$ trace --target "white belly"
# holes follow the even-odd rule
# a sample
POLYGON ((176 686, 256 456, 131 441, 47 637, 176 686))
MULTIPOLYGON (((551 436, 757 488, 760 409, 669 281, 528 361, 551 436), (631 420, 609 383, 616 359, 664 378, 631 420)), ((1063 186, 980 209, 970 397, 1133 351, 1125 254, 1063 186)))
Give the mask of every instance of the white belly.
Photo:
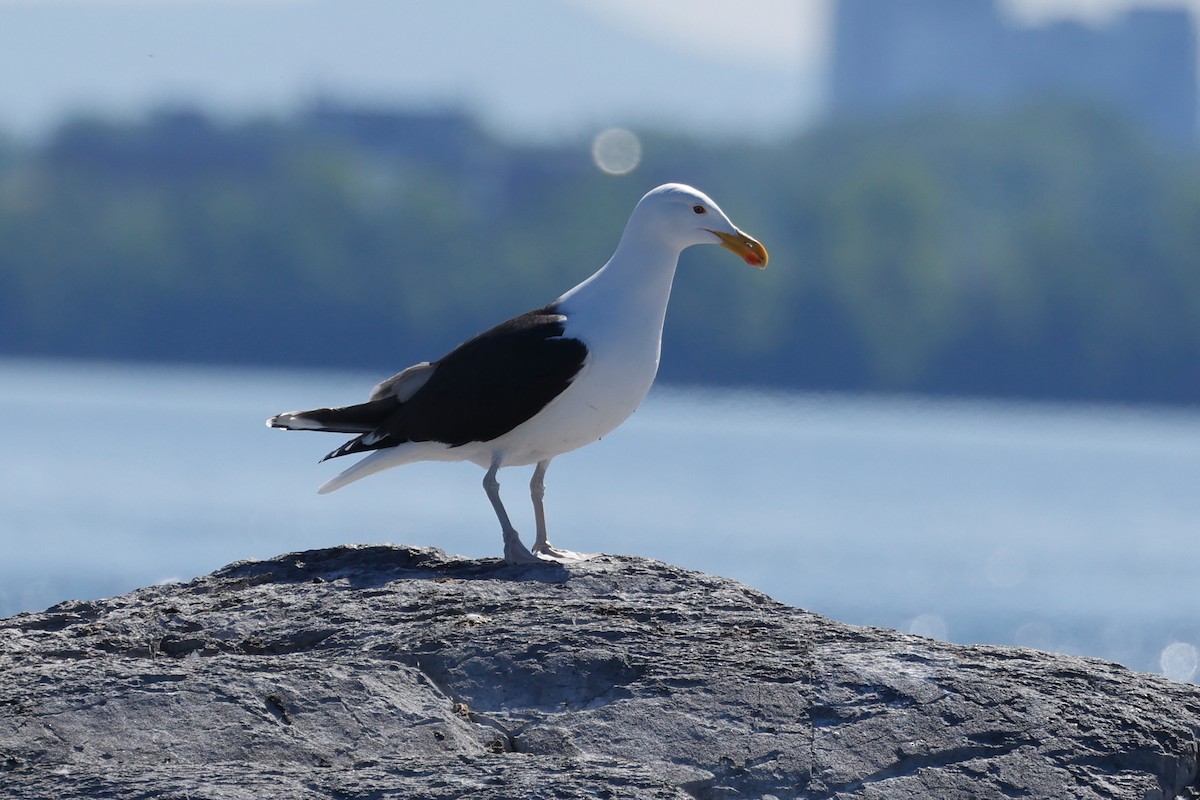
POLYGON ((658 336, 642 335, 639 342, 610 342, 608 348, 592 348, 587 362, 568 388, 537 415, 509 432, 489 442, 463 447, 473 449, 470 459, 486 468, 498 453, 504 466, 516 466, 532 464, 584 446, 611 432, 628 418, 644 400, 654 380, 658 367, 660 342, 658 336))
POLYGON ((653 318, 622 327, 622 338, 600 337, 599 344, 591 343, 586 363, 567 389, 531 419, 492 441, 469 443, 455 447, 436 442, 410 442, 372 453, 325 484, 320 491, 326 493, 378 471, 418 461, 470 461, 486 469, 499 457, 501 466, 521 466, 533 464, 592 443, 613 430, 628 418, 646 397, 657 373, 661 341, 661 323, 656 326, 653 318))

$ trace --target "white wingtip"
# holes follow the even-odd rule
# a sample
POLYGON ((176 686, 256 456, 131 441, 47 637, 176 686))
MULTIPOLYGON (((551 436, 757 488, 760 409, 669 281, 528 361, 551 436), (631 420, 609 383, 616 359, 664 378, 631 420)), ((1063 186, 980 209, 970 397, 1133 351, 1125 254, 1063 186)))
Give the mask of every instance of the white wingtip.
POLYGON ((323 426, 315 420, 304 417, 306 412, 288 412, 271 417, 265 424, 269 427, 291 430, 322 430, 323 426))

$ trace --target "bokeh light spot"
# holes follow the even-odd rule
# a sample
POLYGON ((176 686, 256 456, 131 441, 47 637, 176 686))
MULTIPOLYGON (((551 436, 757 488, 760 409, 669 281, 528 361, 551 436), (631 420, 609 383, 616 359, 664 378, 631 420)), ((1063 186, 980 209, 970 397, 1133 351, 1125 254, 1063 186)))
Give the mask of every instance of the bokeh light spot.
POLYGON ((1190 681, 1195 675, 1200 664, 1200 653, 1194 645, 1184 642, 1173 642, 1161 650, 1159 661, 1161 673, 1168 678, 1182 682, 1190 681))
POLYGON ((592 154, 594 162, 599 169, 606 173, 614 175, 624 175, 634 170, 640 162, 642 153, 640 140, 633 132, 621 128, 611 128, 598 133, 592 143, 592 154))

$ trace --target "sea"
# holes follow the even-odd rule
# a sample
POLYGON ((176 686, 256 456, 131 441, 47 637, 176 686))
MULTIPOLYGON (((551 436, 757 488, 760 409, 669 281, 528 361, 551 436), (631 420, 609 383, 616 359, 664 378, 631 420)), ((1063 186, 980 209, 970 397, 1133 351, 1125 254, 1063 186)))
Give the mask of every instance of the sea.
MULTIPOLYGON (((643 556, 739 580, 785 603, 853 624, 880 626, 954 642, 1010 644, 1102 658, 1181 681, 1200 679, 1200 410, 1108 405, 1062 405, 907 397, 659 388, 626 424, 599 442, 556 459, 548 471, 546 504, 552 542, 570 550, 643 556)), ((345 464, 317 461, 344 436, 268 429, 263 420, 281 411, 358 402, 383 374, 0 359, 0 617, 43 609, 64 600, 113 596, 142 586, 192 578, 232 562, 348 543, 429 545, 474 558, 501 554, 500 530, 481 486, 482 470, 472 464, 418 463, 370 477, 328 496, 315 490, 345 464)), ((502 494, 515 524, 532 540, 527 467, 501 471, 502 494)))

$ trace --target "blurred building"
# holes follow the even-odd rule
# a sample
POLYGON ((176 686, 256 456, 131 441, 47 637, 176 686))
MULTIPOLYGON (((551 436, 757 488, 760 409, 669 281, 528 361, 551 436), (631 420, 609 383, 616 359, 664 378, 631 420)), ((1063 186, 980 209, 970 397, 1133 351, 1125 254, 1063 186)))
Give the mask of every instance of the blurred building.
POLYGON ((1104 27, 1096 28, 1076 22, 1061 22, 1041 27, 1022 27, 1008 19, 994 0, 838 0, 830 92, 830 110, 837 116, 862 116, 926 106, 960 106, 993 110, 1014 104, 1050 98, 1069 98, 1105 105, 1121 111, 1174 143, 1194 143, 1197 133, 1197 76, 1195 32, 1190 14, 1184 9, 1147 9, 1130 11, 1104 27))

